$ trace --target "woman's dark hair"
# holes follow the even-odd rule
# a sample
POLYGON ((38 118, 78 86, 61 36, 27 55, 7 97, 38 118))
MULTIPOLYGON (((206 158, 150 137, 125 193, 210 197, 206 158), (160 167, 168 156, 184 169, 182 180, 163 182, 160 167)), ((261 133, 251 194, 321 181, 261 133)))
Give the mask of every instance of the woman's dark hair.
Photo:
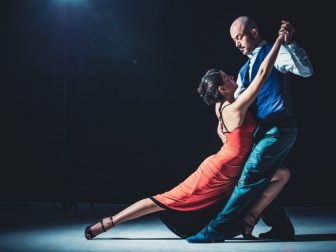
POLYGON ((197 90, 200 96, 204 100, 207 105, 211 105, 216 103, 217 102, 222 102, 226 99, 218 92, 218 87, 224 84, 223 81, 222 76, 220 72, 221 70, 217 68, 213 68, 209 70, 208 70, 202 78, 198 88, 197 90))

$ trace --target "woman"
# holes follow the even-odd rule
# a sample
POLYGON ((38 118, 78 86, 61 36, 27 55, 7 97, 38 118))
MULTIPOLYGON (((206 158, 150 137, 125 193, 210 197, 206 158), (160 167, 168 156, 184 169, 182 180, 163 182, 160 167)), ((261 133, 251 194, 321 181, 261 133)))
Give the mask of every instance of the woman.
MULTIPOLYGON (((244 163, 253 145, 253 134, 256 127, 256 123, 253 117, 247 110, 255 99, 259 90, 271 71, 286 31, 280 30, 279 35, 272 49, 261 65, 255 78, 247 89, 235 101, 234 94, 237 87, 233 77, 218 69, 212 69, 206 72, 200 83, 198 90, 199 94, 208 105, 215 104, 215 109, 219 122, 218 129, 219 135, 225 142, 222 148, 215 154, 204 160, 196 171, 180 184, 168 192, 144 199, 137 202, 113 216, 104 218, 97 223, 87 226, 85 230, 85 238, 91 239, 113 227, 126 221, 156 212, 160 212, 160 217, 174 233, 183 238, 196 233, 219 211, 232 191, 239 178, 244 163), (190 219, 195 222, 184 221, 190 219)), ((287 181, 286 176, 280 176, 285 173, 276 172, 268 188, 245 217, 242 226, 242 233, 245 238, 252 238, 252 230, 261 212, 278 193, 287 181)))

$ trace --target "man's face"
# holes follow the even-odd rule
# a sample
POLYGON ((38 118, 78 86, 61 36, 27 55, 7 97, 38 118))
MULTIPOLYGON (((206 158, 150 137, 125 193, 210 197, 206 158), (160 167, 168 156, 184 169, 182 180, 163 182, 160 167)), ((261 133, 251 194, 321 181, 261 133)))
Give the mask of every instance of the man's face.
POLYGON ((239 24, 233 24, 230 30, 230 35, 234 42, 236 47, 245 55, 252 53, 252 52, 257 45, 256 39, 252 32, 253 31, 248 31, 243 25, 239 24))

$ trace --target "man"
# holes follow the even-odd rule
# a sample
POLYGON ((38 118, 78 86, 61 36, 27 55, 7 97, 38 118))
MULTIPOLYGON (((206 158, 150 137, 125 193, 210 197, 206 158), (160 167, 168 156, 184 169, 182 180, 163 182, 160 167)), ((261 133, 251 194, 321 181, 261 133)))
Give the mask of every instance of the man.
MULTIPOLYGON (((259 92, 256 100, 250 109, 259 120, 259 126, 255 135, 255 145, 244 166, 241 177, 225 207, 205 228, 196 235, 188 237, 187 241, 193 243, 218 242, 232 238, 242 233, 243 225, 242 219, 264 190, 275 172, 281 165, 295 142, 297 134, 297 127, 294 114, 289 83, 289 72, 304 77, 310 77, 313 71, 310 61, 305 52, 294 40, 294 27, 287 21, 282 21, 279 33, 285 33, 285 43, 280 50, 272 71, 266 82, 259 92)), ((236 95, 240 95, 253 79, 262 61, 266 56, 272 46, 265 41, 261 39, 258 28, 254 20, 246 16, 240 16, 231 24, 230 34, 237 48, 249 58, 245 65, 241 68, 237 81, 239 86, 236 95)), ((270 231, 259 236, 261 238, 268 238, 284 240, 294 239, 294 229, 289 219, 280 205, 272 204, 265 212, 264 222, 273 228, 270 231)))

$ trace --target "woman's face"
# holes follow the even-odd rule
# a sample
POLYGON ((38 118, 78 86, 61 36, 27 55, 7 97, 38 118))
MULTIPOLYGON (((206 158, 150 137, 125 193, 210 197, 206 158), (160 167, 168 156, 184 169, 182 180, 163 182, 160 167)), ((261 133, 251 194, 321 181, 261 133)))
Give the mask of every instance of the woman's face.
POLYGON ((220 72, 223 80, 223 86, 226 92, 233 95, 238 86, 235 81, 234 77, 227 74, 222 71, 220 72))

